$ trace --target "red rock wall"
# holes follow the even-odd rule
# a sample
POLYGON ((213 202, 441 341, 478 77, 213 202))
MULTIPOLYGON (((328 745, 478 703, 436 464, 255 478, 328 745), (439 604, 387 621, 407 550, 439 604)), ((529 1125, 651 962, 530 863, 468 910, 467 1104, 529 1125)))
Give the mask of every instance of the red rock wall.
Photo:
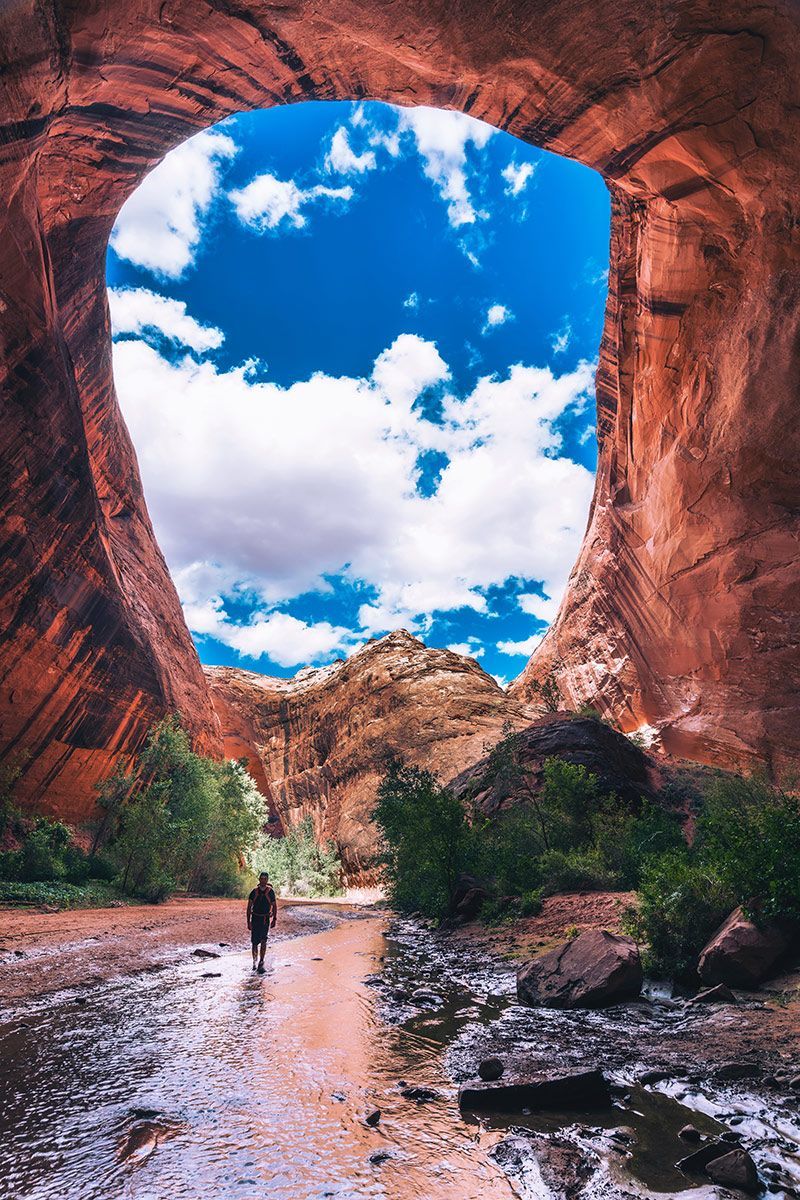
POLYGON ((383 761, 392 753, 435 772, 446 781, 477 760, 499 739, 506 724, 522 729, 531 718, 526 707, 511 699, 475 661, 448 651, 429 648, 403 630, 369 643, 348 660, 319 670, 305 670, 291 680, 272 678, 234 668, 206 667, 214 705, 225 733, 225 751, 231 756, 246 755, 257 781, 263 780, 284 830, 311 816, 318 837, 336 841, 351 885, 368 882, 376 843, 371 817, 383 761))
POLYGON ((519 696, 554 663, 565 696, 592 701, 630 726, 656 724, 672 750, 703 759, 782 765, 800 757, 797 542, 798 206, 799 20, 796 4, 660 0, 636 6, 587 0, 387 0, 327 0, 273 5, 257 0, 11 0, 0 10, 0 189, 6 212, 0 259, 2 425, 0 429, 0 715, 3 756, 24 764, 22 799, 77 818, 89 811, 92 783, 139 743, 152 719, 172 706, 183 712, 200 745, 217 752, 221 744, 207 689, 147 517, 135 460, 114 396, 103 273, 106 238, 121 203, 168 148, 233 111, 312 98, 373 98, 458 108, 603 172, 614 199, 610 292, 598 385, 601 461, 589 532, 556 626, 517 686, 519 696))

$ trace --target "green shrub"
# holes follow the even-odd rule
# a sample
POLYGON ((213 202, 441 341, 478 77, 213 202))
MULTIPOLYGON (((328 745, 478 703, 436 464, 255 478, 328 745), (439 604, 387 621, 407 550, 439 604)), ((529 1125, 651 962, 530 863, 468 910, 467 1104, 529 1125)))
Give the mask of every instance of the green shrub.
POLYGON ((543 906, 543 894, 541 889, 526 891, 520 898, 520 915, 523 917, 535 917, 541 913, 543 906))
POLYGON ((800 919, 800 799, 772 786, 760 775, 749 778, 727 775, 710 782, 697 824, 695 852, 701 861, 712 864, 716 873, 735 901, 748 909, 752 917, 800 919))
POLYGON ((342 866, 335 844, 331 840, 320 847, 315 840, 312 820, 308 817, 280 838, 264 837, 255 855, 254 869, 268 871, 272 885, 285 894, 309 897, 332 897, 342 894, 341 878, 342 866))
POLYGON ((602 856, 593 846, 582 850, 578 849, 567 850, 555 849, 545 851, 539 862, 542 884, 542 890, 545 895, 578 891, 593 891, 612 890, 616 885, 616 878, 603 861, 602 856))
POLYGON ((66 879, 68 872, 67 854, 70 841, 70 832, 63 823, 45 818, 38 818, 24 840, 18 854, 17 865, 17 877, 22 881, 50 881, 66 879))
POLYGON ((627 910, 624 916, 624 928, 645 946, 643 958, 646 969, 659 977, 683 977, 694 969, 698 955, 709 938, 734 906, 734 897, 712 865, 692 860, 689 850, 669 851, 648 861, 643 870, 636 906, 627 910))
POLYGON ((473 865, 476 840, 461 802, 429 772, 392 759, 379 785, 377 802, 373 815, 382 837, 381 860, 390 899, 398 908, 440 919, 450 908, 459 877, 473 865))

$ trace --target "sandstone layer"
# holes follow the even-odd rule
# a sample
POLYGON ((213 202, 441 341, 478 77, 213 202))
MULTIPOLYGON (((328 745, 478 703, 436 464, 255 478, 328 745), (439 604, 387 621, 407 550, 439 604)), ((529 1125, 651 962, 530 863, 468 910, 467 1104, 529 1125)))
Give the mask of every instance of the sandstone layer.
POLYGON ((146 510, 134 455, 114 394, 104 273, 105 246, 116 212, 149 169, 176 143, 233 112, 310 99, 375 99, 455 108, 600 171, 611 189, 613 213, 608 303, 598 376, 599 471, 586 539, 556 624, 515 690, 524 700, 533 680, 553 672, 567 702, 589 701, 630 727, 656 726, 667 749, 688 757, 779 769, 800 758, 797 393, 800 297, 800 136, 800 16, 793 0, 629 4, 588 0, 390 0, 290 0, 280 5, 253 0, 9 0, 0 10, 0 183, 6 223, 0 249, 0 371, 4 412, 0 432, 0 711, 2 756, 22 767, 19 799, 76 817, 91 804, 91 784, 140 743, 151 721, 169 708, 179 709, 201 747, 222 749, 210 699, 146 510))
POLYGON ((234 668, 205 668, 228 754, 248 757, 253 775, 266 790, 285 830, 311 816, 318 837, 334 839, 340 850, 349 881, 364 881, 376 849, 375 830, 370 820, 383 761, 394 752, 413 764, 433 770, 445 782, 480 757, 500 738, 506 724, 519 729, 530 720, 530 712, 513 700, 473 660, 445 650, 430 649, 403 630, 368 644, 348 660, 317 670, 307 670, 290 680, 273 678, 234 668))

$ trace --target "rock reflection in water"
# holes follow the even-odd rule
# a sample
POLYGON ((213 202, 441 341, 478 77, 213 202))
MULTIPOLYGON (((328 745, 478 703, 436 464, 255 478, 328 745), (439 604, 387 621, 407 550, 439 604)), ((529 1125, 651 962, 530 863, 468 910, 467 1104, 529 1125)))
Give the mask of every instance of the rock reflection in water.
POLYGON ((266 977, 251 976, 245 954, 219 959, 220 978, 203 978, 202 963, 187 964, 163 974, 115 983, 97 991, 85 1007, 66 1000, 38 1004, 1 1031, 0 1172, 7 1197, 84 1200, 106 1194, 144 1200, 202 1196, 296 1200, 339 1197, 457 1200, 479 1195, 485 1200, 511 1197, 510 1185, 459 1117, 452 1086, 442 1073, 439 1047, 428 1038, 381 1023, 364 976, 386 950, 382 920, 345 921, 335 929, 275 945, 266 977), (436 1091, 438 1098, 422 1105, 402 1096, 401 1080, 436 1091), (379 1107, 382 1115, 378 1126, 367 1124, 366 1116, 379 1107))

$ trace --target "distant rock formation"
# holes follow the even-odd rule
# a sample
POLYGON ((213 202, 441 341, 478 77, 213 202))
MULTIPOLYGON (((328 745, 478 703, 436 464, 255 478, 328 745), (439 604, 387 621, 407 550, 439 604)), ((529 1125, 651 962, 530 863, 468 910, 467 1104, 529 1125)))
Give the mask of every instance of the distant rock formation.
POLYGON ((763 763, 778 771, 800 761, 800 424, 797 419, 800 253, 797 177, 800 139, 800 18, 796 4, 749 0, 630 3, 426 0, 264 3, 180 0, 58 4, 14 0, 0 7, 0 190, 4 203, 0 266, 0 761, 21 766, 19 802, 79 820, 91 806, 93 784, 140 745, 153 720, 176 707, 202 749, 222 751, 210 698, 145 506, 135 456, 115 396, 104 276, 106 244, 115 216, 142 178, 175 144, 234 112, 304 100, 367 99, 453 108, 592 167, 607 180, 613 200, 609 292, 597 380, 598 476, 586 538, 555 625, 513 692, 519 701, 530 699, 532 681, 553 673, 569 708, 588 701, 629 729, 651 725, 672 754, 727 766, 763 763))
POLYGON ((289 680, 264 676, 235 668, 209 667, 206 672, 228 755, 248 757, 254 776, 266 791, 285 829, 310 816, 320 837, 332 837, 339 845, 348 876, 354 882, 362 878, 377 845, 370 819, 383 760, 394 751, 411 763, 433 770, 445 782, 480 757, 499 739, 506 724, 518 729, 530 722, 530 711, 509 697, 475 660, 444 650, 430 648, 403 630, 369 643, 349 659, 317 670, 306 670, 289 680))

